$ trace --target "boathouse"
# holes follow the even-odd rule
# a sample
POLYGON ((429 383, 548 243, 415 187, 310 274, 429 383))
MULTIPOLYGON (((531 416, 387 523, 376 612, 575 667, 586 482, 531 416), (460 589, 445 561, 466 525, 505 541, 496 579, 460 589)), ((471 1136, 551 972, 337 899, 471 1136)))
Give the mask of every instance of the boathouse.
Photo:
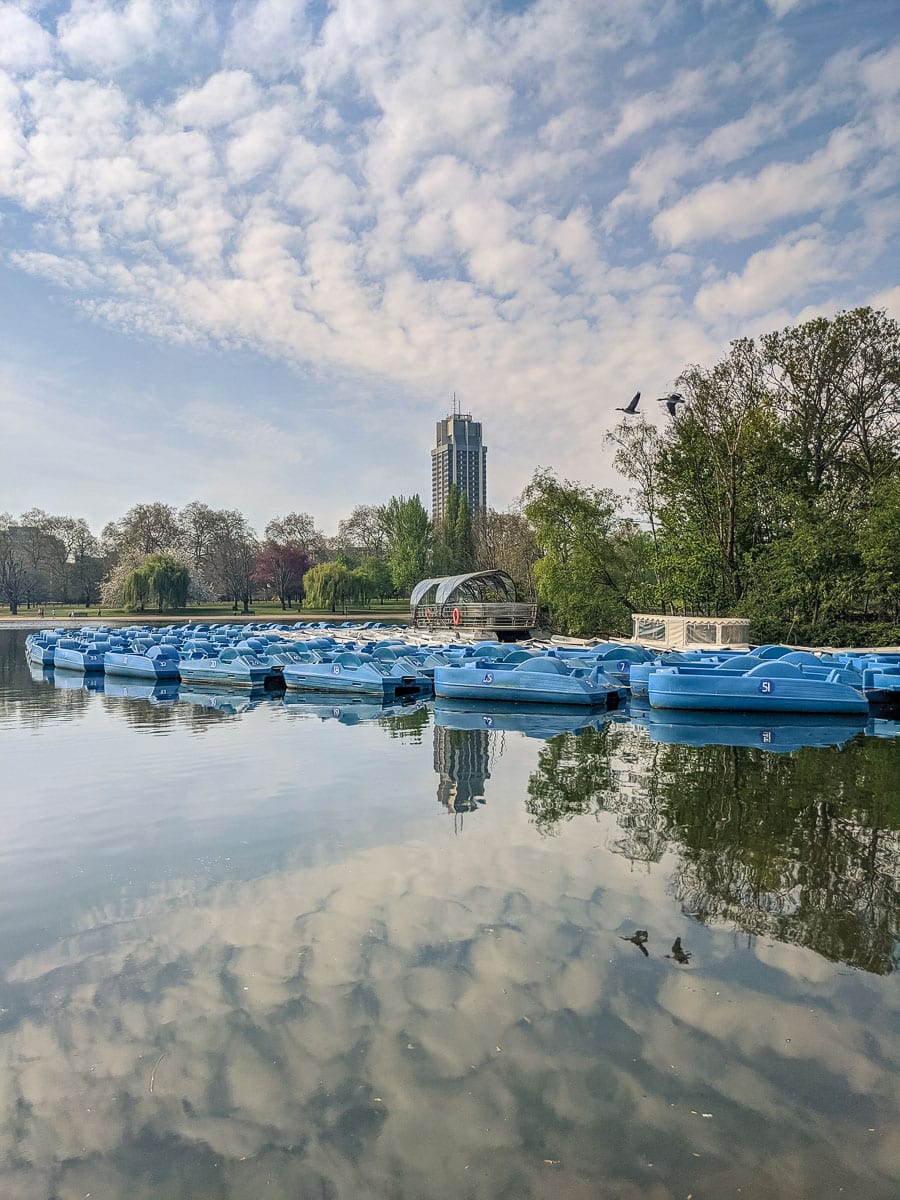
POLYGON ((416 629, 453 631, 459 634, 493 636, 501 640, 512 640, 529 635, 537 623, 537 604, 519 601, 514 580, 505 571, 492 569, 422 580, 414 588, 411 597, 412 624, 416 629))
POLYGON ((696 649, 722 647, 737 649, 748 649, 750 629, 749 620, 736 617, 721 617, 643 614, 633 614, 633 629, 632 640, 650 648, 655 647, 673 649, 696 649))

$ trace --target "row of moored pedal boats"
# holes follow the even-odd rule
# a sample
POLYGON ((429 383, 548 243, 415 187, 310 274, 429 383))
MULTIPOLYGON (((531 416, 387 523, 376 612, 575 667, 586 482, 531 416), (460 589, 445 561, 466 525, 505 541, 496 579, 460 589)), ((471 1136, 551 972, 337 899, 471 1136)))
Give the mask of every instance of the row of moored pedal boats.
POLYGON ((46 669, 212 687, 299 691, 385 698, 434 694, 445 699, 572 705, 591 708, 614 708, 630 694, 659 709, 850 714, 866 714, 871 705, 900 704, 900 653, 853 651, 820 655, 776 645, 759 646, 749 653, 687 651, 658 654, 634 644, 503 644, 491 641, 446 644, 424 643, 374 623, 352 628, 318 625, 259 625, 132 626, 120 629, 43 630, 28 636, 25 646, 31 663, 46 669))
POLYGON ((115 700, 142 702, 161 710, 187 706, 213 710, 225 717, 238 717, 262 707, 282 707, 289 715, 351 725, 403 718, 420 709, 429 709, 434 726, 460 731, 508 732, 541 739, 599 729, 607 722, 626 722, 643 729, 652 742, 693 746, 755 747, 769 752, 788 753, 803 747, 841 746, 861 735, 884 739, 900 738, 900 720, 885 719, 885 715, 721 712, 651 709, 644 700, 634 698, 615 711, 568 705, 506 703, 482 699, 434 699, 421 695, 413 697, 345 696, 309 691, 266 691, 202 686, 51 669, 31 663, 32 680, 63 690, 83 690, 115 700))

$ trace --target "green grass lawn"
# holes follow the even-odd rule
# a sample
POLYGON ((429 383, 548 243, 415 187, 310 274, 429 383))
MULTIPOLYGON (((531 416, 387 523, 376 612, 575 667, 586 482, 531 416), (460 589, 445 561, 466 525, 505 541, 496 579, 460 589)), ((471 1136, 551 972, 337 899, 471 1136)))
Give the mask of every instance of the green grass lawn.
MULTIPOLYGON (((309 609, 298 605, 284 611, 278 603, 254 603, 251 608, 254 618, 276 621, 313 620, 349 620, 360 621, 371 620, 406 621, 410 613, 408 600, 390 600, 383 603, 375 602, 366 609, 351 607, 333 612, 309 609)), ((211 618, 223 621, 243 617, 240 608, 236 615, 231 604, 212 604, 159 612, 148 608, 143 612, 130 612, 123 609, 111 609, 59 603, 43 605, 44 620, 67 619, 72 612, 86 618, 128 618, 139 624, 142 620, 211 618)), ((0 622, 4 619, 22 620, 39 619, 39 607, 27 608, 20 604, 18 613, 11 619, 8 607, 0 608, 0 622)))

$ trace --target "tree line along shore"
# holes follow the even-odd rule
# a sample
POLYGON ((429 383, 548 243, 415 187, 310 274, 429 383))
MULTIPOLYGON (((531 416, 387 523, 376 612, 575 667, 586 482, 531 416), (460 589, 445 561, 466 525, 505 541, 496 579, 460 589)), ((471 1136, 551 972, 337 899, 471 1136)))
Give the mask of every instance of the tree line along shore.
POLYGON ((271 518, 260 537, 240 511, 215 509, 197 500, 179 510, 161 501, 137 504, 95 536, 83 518, 51 515, 38 507, 0 519, 0 598, 12 613, 42 607, 171 612, 223 603, 246 614, 255 603, 331 613, 407 597, 419 578, 497 566, 512 576, 523 598, 538 600, 548 628, 573 635, 629 634, 632 611, 747 616, 754 640, 867 645, 900 643, 900 326, 883 311, 859 307, 753 338, 737 339, 713 366, 688 365, 675 382, 683 403, 661 429, 636 409, 611 428, 612 401, 597 407, 625 489, 618 491, 562 478, 550 468, 538 469, 510 510, 470 513, 463 494, 451 490, 444 519, 434 526, 419 497, 398 495, 383 505, 357 505, 329 537, 305 511, 271 518))

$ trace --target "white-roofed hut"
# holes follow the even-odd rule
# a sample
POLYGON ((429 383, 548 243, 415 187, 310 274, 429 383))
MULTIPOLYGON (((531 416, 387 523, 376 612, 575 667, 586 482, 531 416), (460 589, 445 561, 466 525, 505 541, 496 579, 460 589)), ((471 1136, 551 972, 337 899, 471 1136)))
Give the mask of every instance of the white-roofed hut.
POLYGON ((412 624, 418 629, 494 636, 501 640, 512 640, 530 635, 537 623, 537 606, 533 603, 519 601, 513 578, 502 570, 492 569, 422 580, 414 588, 411 597, 412 624))
POLYGON ((643 614, 633 614, 633 631, 632 640, 650 648, 656 647, 668 649, 711 649, 727 647, 744 651, 749 645, 750 625, 747 619, 736 617, 719 617, 643 614))

